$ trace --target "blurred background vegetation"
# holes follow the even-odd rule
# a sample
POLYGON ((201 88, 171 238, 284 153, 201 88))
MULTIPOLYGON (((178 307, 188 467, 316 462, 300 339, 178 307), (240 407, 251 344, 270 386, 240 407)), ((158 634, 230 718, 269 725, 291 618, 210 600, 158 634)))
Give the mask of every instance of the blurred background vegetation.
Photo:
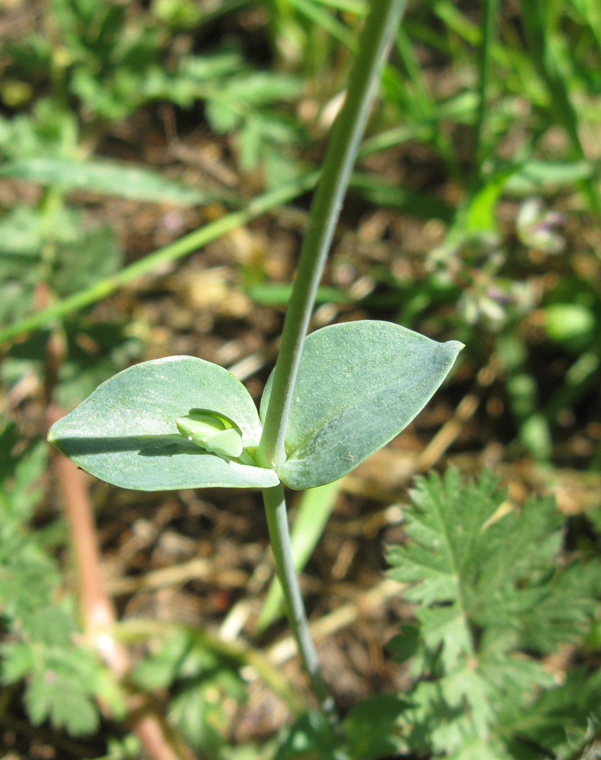
MULTIPOLYGON (((0 600, 4 630, 0 733, 5 757, 138 757, 140 744, 124 723, 126 697, 80 637, 76 597, 80 568, 72 559, 73 527, 65 520, 53 461, 44 441, 50 410, 70 410, 102 381, 135 361, 188 353, 229 367, 258 399, 274 357, 315 176, 341 99, 367 3, 362 0, 109 0, 5 0, 0 7, 0 514, 0 600)), ((315 313, 314 326, 361 318, 390 319, 439 340, 458 339, 467 344, 452 379, 408 431, 343 481, 301 498, 297 536, 310 614, 331 635, 320 643, 326 673, 344 710, 378 690, 406 690, 409 676, 382 649, 412 612, 397 590, 387 585, 384 545, 402 540, 406 490, 414 474, 451 463, 469 476, 489 469, 500 477, 516 510, 532 495, 554 494, 564 518, 564 546, 556 563, 598 557, 601 544, 601 190, 601 5, 595 0, 421 0, 410 3, 383 74, 380 94, 350 187, 315 313)), ((273 738, 294 709, 273 663, 294 683, 303 684, 297 664, 279 640, 286 635, 274 590, 263 607, 272 574, 259 503, 252 493, 139 494, 87 481, 95 510, 107 587, 117 607, 124 639, 133 644, 135 686, 153 693, 195 751, 220 759, 273 757, 273 738), (251 681, 243 669, 259 652, 267 672, 251 681)), ((601 639, 597 605, 569 649, 559 648, 544 661, 559 683, 569 678, 574 662, 596 667, 601 639)), ((297 757, 288 746, 277 759, 297 757)))

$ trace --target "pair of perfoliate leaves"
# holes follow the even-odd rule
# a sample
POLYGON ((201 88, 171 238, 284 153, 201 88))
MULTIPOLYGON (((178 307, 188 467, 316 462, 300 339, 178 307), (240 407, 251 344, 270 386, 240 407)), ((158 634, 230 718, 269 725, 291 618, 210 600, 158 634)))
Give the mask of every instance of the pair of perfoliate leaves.
POLYGON ((286 429, 285 446, 286 458, 269 469, 258 466, 254 460, 272 387, 272 377, 268 380, 261 403, 260 414, 246 388, 226 369, 192 356, 176 356, 140 363, 104 382, 82 403, 50 429, 49 440, 80 467, 101 479, 121 487, 148 491, 208 487, 270 488, 281 482, 295 490, 319 486, 342 477, 402 431, 431 398, 449 372, 462 346, 457 340, 440 343, 395 324, 378 321, 357 321, 323 328, 306 337, 286 429))

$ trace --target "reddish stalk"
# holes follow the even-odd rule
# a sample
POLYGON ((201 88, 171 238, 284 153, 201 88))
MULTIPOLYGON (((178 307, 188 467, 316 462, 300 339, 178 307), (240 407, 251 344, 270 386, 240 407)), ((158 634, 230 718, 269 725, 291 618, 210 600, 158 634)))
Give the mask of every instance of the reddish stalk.
MULTIPOLYGON (((128 651, 115 637, 112 631, 116 620, 116 614, 102 573, 101 556, 92 506, 87 487, 87 475, 59 452, 54 452, 52 462, 61 493, 73 551, 78 582, 78 600, 86 639, 98 652, 117 680, 124 681, 131 669, 131 661, 128 651)), ((139 739, 145 751, 152 760, 194 760, 194 755, 169 729, 158 707, 148 694, 133 692, 128 701, 129 715, 128 722, 131 730, 139 739)), ((64 353, 64 346, 59 333, 54 333, 49 339, 46 358, 45 390, 47 429, 66 413, 50 400, 64 353)), ((38 287, 37 299, 39 308, 45 308, 50 300, 47 285, 38 287)))

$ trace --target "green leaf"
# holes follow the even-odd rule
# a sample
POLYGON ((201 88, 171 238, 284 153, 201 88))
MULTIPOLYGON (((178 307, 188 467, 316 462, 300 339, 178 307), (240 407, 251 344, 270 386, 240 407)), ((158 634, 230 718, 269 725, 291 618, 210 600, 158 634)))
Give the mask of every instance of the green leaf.
POLYGON ((147 657, 136 666, 132 676, 132 682, 142 689, 149 691, 166 688, 174 683, 193 647, 193 642, 184 630, 166 640, 158 651, 147 657))
POLYGON ((17 641, 2 644, 1 648, 2 660, 1 679, 3 684, 12 684, 24 678, 35 667, 35 660, 34 651, 31 645, 17 641))
MULTIPOLYGON (((454 602, 460 597, 459 585, 463 580, 469 567, 475 574, 478 569, 478 564, 489 548, 485 543, 482 527, 492 516, 503 501, 504 493, 496 489, 496 482, 493 477, 484 478, 476 485, 462 487, 460 474, 455 470, 448 470, 443 481, 434 476, 427 479, 418 479, 411 494, 414 507, 408 515, 408 534, 412 540, 406 547, 398 545, 391 548, 389 559, 394 566, 392 577, 402 583, 419 581, 419 585, 407 592, 408 598, 426 605, 454 602)), ((433 607, 442 613, 450 607, 433 607)))
POLYGON ((66 189, 81 189, 113 196, 151 202, 193 205, 205 202, 210 199, 206 194, 193 188, 165 178, 156 172, 130 165, 98 160, 77 161, 71 159, 38 156, 9 162, 0 169, 0 176, 13 177, 38 183, 42 185, 59 185, 66 189))
POLYGON ((478 636, 481 651, 505 651, 518 645, 545 650, 554 648, 558 640, 568 641, 585 632, 598 571, 596 563, 584 565, 574 563, 551 577, 562 538, 560 528, 562 519, 551 498, 529 502, 520 514, 511 510, 500 519, 493 518, 505 502, 505 494, 491 474, 484 473, 476 483, 462 485, 458 472, 450 469, 442 480, 435 476, 418 480, 412 495, 414 507, 408 515, 408 534, 412 541, 406 546, 393 546, 388 557, 394 566, 391 577, 403 583, 418 583, 405 593, 407 598, 422 603, 416 614, 422 625, 422 638, 431 651, 444 644, 441 660, 447 669, 454 667, 461 655, 474 656, 474 627, 484 632, 478 636))
POLYGON ((396 695, 383 693, 363 699, 353 706, 345 718, 345 731, 348 738, 351 750, 351 757, 355 760, 360 760, 390 756, 403 749, 403 745, 398 734, 398 720, 400 715, 409 703, 396 695))
POLYGON ((0 219, 0 273, 3 278, 9 276, 21 276, 26 273, 27 267, 36 262, 39 255, 39 250, 43 242, 42 226, 40 222, 40 215, 30 207, 24 206, 15 206, 0 219))
MULTIPOLYGON (((342 477, 402 431, 428 402, 450 370, 462 346, 457 340, 441 344, 398 325, 377 321, 359 321, 324 328, 310 335, 305 342, 294 393, 286 435, 286 460, 275 468, 284 484, 296 489, 316 487, 342 477)), ((271 391, 273 375, 268 382, 261 405, 261 413, 264 418, 271 391)))
POLYGON ((355 172, 349 182, 349 192, 375 206, 381 206, 387 208, 398 209, 406 213, 421 219, 440 219, 449 224, 453 221, 455 211, 451 205, 431 194, 421 193, 399 186, 398 182, 391 182, 375 175, 362 172, 355 172))
POLYGON ((452 760, 489 759, 508 760, 515 756, 506 745, 506 738, 523 734, 533 723, 527 716, 541 691, 555 688, 557 680, 533 654, 556 651, 561 644, 583 640, 597 608, 596 597, 599 592, 599 563, 595 561, 563 563, 559 568, 556 559, 562 543, 562 517, 551 498, 530 500, 519 511, 511 507, 493 475, 485 471, 474 483, 463 484, 458 472, 450 469, 442 479, 436 475, 418 479, 412 495, 413 507, 406 512, 408 543, 391 548, 389 557, 394 567, 392 575, 397 581, 416 584, 403 595, 419 604, 414 614, 419 623, 419 642, 410 628, 408 641, 392 640, 395 650, 412 655, 410 666, 413 674, 423 678, 407 695, 412 707, 403 715, 408 747, 422 754, 442 754, 452 760))
POLYGON ((593 162, 584 160, 578 161, 551 161, 531 159, 517 169, 509 178, 505 186, 505 193, 525 197, 542 192, 546 194, 555 193, 564 188, 571 188, 578 182, 594 178, 595 167, 593 162))
POLYGON ((313 760, 317 758, 338 758, 337 750, 341 736, 337 736, 322 714, 313 712, 302 716, 295 721, 286 731, 273 760, 313 760))
POLYGON ((65 640, 65 627, 61 623, 58 615, 58 624, 51 632, 39 629, 41 611, 53 609, 49 605, 52 598, 52 587, 57 582, 58 574, 50 559, 42 554, 37 547, 25 537, 16 534, 12 529, 9 533, 3 526, 0 544, 0 608, 3 614, 12 620, 20 632, 34 639, 49 633, 65 640))
POLYGON ((172 695, 168 711, 169 720, 181 732, 188 743, 203 757, 220 758, 231 716, 225 706, 231 701, 242 703, 248 698, 247 686, 238 673, 239 662, 215 649, 192 629, 178 631, 162 643, 161 647, 137 666, 132 677, 134 683, 146 691, 170 687, 172 695))
POLYGON ((73 736, 91 734, 98 728, 99 716, 93 700, 94 688, 97 684, 99 667, 91 653, 84 649, 74 647, 70 651, 51 649, 39 653, 41 656, 32 674, 25 693, 25 702, 29 716, 34 724, 40 724, 49 717, 54 726, 63 727, 73 736))
POLYGON ((90 229, 86 229, 81 223, 74 240, 57 245, 57 258, 52 278, 52 285, 56 292, 64 296, 92 286, 100 280, 113 274, 120 268, 123 259, 121 247, 113 229, 109 226, 103 226, 90 229))
POLYGON ((47 462, 47 446, 42 441, 23 450, 23 443, 13 422, 0 422, 0 451, 4 452, 0 460, 0 518, 4 530, 23 524, 32 516, 45 491, 35 484, 45 470, 47 462))
POLYGON ((420 631, 417 625, 410 624, 406 624, 401 627, 401 632, 397 635, 387 642, 386 649, 392 653, 396 662, 403 663, 413 657, 418 653, 420 641, 420 631))
POLYGON ((226 456, 237 458, 242 454, 243 448, 242 439, 235 425, 231 420, 227 420, 221 415, 194 408, 189 414, 176 419, 176 425, 180 433, 207 451, 226 456))
POLYGON ((187 356, 173 356, 136 365, 118 374, 101 385, 78 407, 51 427, 49 441, 86 471, 108 482, 122 487, 148 491, 219 486, 232 487, 264 488, 276 485, 279 481, 273 471, 221 457, 200 448, 177 431, 176 420, 195 408, 211 410, 233 420, 239 428, 245 450, 258 445, 262 429, 254 402, 242 384, 227 370, 198 358, 187 356))
POLYGON ((1 684, 12 684, 26 678, 25 691, 25 705, 32 723, 39 724, 49 718, 55 727, 65 727, 71 735, 81 735, 93 732, 98 727, 98 712, 92 699, 101 686, 103 671, 92 652, 69 641, 67 646, 55 646, 45 643, 17 642, 4 643, 1 648, 2 661, 1 684))
MULTIPOLYGON (((558 687, 544 691, 527 712, 520 710, 518 705, 508 705, 503 716, 503 733, 512 734, 519 740, 515 744, 524 744, 524 739, 534 747, 546 747, 548 757, 566 758, 587 757, 587 752, 577 752, 578 747, 582 750, 592 748, 598 723, 598 708, 601 698, 601 670, 584 665, 571 669, 566 675, 565 681, 558 687)), ((538 760, 541 756, 538 752, 534 757, 538 760)))

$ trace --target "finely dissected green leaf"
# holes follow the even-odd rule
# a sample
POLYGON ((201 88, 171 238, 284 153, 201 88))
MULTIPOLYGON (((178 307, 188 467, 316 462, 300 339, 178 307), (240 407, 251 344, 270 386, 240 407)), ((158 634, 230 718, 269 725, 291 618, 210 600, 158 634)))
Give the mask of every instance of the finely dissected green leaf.
MULTIPOLYGON (((361 321, 326 327, 310 335, 305 342, 289 418, 285 442, 287 458, 275 468, 282 481, 292 488, 302 489, 322 485, 342 477, 397 435, 423 408, 448 374, 462 346, 457 340, 441 344, 398 325, 377 321, 361 321)), ((265 415, 273 378, 269 379, 261 405, 261 415, 265 415)))
POLYGON ((58 590, 60 576, 55 561, 42 550, 37 532, 27 531, 26 523, 40 497, 31 488, 32 483, 42 472, 48 448, 42 444, 23 452, 15 446, 17 438, 14 426, 9 424, 0 433, 0 448, 4 455, 0 460, 0 604, 3 628, 9 635, 0 647, 0 684, 13 684, 25 679, 25 704, 31 720, 40 722, 49 717, 56 727, 64 727, 73 734, 90 732, 97 727, 98 715, 92 699, 98 685, 93 675, 100 667, 92 654, 74 643, 76 628, 69 605, 60 601, 58 590))
POLYGON ((570 565, 560 573, 555 568, 555 558, 562 542, 561 518, 551 498, 528 503, 520 514, 510 510, 502 519, 492 520, 493 516, 504 503, 505 497, 492 475, 484 473, 476 483, 463 485, 457 472, 451 469, 442 480, 434 476, 418 481, 413 497, 415 507, 408 515, 408 533, 412 540, 406 547, 394 546, 389 557, 395 567, 391 576, 402 582, 420 581, 406 596, 423 604, 416 614, 423 624, 422 637, 434 647, 444 642, 450 647, 443 655, 451 666, 459 653, 474 654, 469 638, 462 641, 462 630, 467 637, 470 625, 484 630, 480 635, 481 646, 491 650, 518 646, 550 650, 561 640, 571 640, 586 629, 586 621, 591 612, 598 572, 596 563, 570 565))
POLYGON ((449 707, 442 697, 439 684, 433 681, 420 681, 410 693, 406 695, 411 705, 403 715, 408 725, 403 726, 406 739, 406 752, 412 752, 418 755, 429 755, 434 745, 434 733, 439 730, 448 730, 450 726, 456 736, 458 730, 456 724, 462 713, 460 709, 449 707))
POLYGON ((478 615, 479 622, 490 625, 490 639, 494 638, 495 622, 500 616, 511 622, 508 627, 513 627, 522 647, 547 653, 553 652, 559 645, 576 641, 587 631, 589 622, 597 607, 595 600, 601 590, 601 576, 599 564, 592 562, 585 564, 574 562, 562 570, 550 568, 530 586, 518 589, 516 593, 507 592, 499 594, 496 615, 490 605, 478 615))
POLYGON ((73 209, 63 208, 53 213, 52 226, 45 215, 27 207, 17 207, 0 219, 0 322, 10 322, 23 317, 34 310, 36 288, 42 280, 50 278, 53 290, 60 295, 67 295, 114 273, 121 266, 122 252, 114 232, 109 226, 89 226, 83 216, 73 209), (44 252, 49 244, 54 254, 49 262, 44 252))
POLYGON ((288 75, 242 70, 227 77, 222 77, 211 83, 199 83, 198 95, 206 99, 206 116, 213 129, 219 133, 238 132, 236 143, 242 169, 246 171, 253 170, 260 160, 268 178, 278 184, 286 178, 291 179, 297 174, 298 169, 286 158, 285 149, 297 145, 303 134, 297 122, 271 108, 271 104, 281 100, 289 100, 299 94, 300 81, 288 75))
POLYGON ((0 169, 0 176, 14 177, 31 181, 44 185, 59 185, 67 189, 81 189, 104 194, 143 201, 189 205, 204 203, 209 199, 207 195, 195 189, 165 178, 158 173, 142 168, 114 162, 95 160, 78 161, 64 158, 44 157, 32 157, 10 162, 0 169))
MULTIPOLYGON (((568 671, 565 682, 556 688, 544 691, 528 711, 521 710, 519 704, 506 704, 500 727, 500 733, 512 737, 518 737, 518 741, 512 741, 513 746, 526 743, 533 747, 545 748, 546 756, 564 760, 580 757, 585 758, 589 756, 583 750, 594 747, 598 724, 599 703, 601 705, 601 671, 579 666, 568 671)), ((537 760, 541 757, 540 753, 523 756, 528 759, 537 760)))
POLYGON ((122 250, 113 229, 107 225, 90 229, 85 229, 85 222, 79 221, 79 226, 74 240, 57 247, 57 258, 52 278, 52 284, 55 291, 61 295, 68 295, 96 283, 100 279, 110 276, 120 268, 123 259, 122 250))
MULTIPOLYGON (((35 638, 49 633, 38 628, 40 611, 47 610, 52 596, 52 588, 58 581, 58 573, 51 560, 40 552, 37 546, 25 536, 19 535, 13 526, 3 527, 0 538, 0 608, 14 623, 20 631, 35 638)), ((64 641, 70 632, 61 625, 59 617, 59 623, 51 634, 64 641)))
POLYGON ((3 454, 0 458, 0 520, 4 530, 13 529, 29 519, 43 496, 43 489, 36 487, 36 482, 45 470, 47 459, 47 446, 41 441, 24 451, 18 444, 22 443, 15 424, 7 421, 4 425, 0 424, 0 450, 3 454))
POLYGON ((398 719, 403 710, 408 707, 408 703, 400 697, 394 694, 381 693, 374 696, 365 698, 354 705, 345 717, 345 733, 349 740, 351 751, 351 757, 355 760, 388 756, 403 749, 403 744, 398 733, 398 719))
POLYGON ((440 756, 457 760, 512 760, 490 729, 491 711, 491 689, 480 673, 469 668, 464 668, 451 677, 437 681, 422 681, 406 696, 411 705, 402 715, 405 723, 400 732, 406 739, 406 750, 421 754, 440 756))
POLYGON ((443 481, 433 476, 427 479, 418 479, 412 494, 414 507, 407 515, 409 536, 412 540, 406 547, 394 545, 388 558, 395 568, 391 576, 403 583, 419 581, 419 585, 407 592, 407 596, 425 605, 443 602, 456 602, 460 594, 459 586, 469 562, 474 570, 478 570, 478 562, 486 557, 481 546, 483 536, 482 527, 491 518, 503 501, 505 495, 497 489, 495 478, 485 476, 475 485, 462 487, 460 474, 455 470, 448 470, 443 481))
POLYGON ((39 261, 43 238, 41 232, 40 215, 27 207, 17 206, 0 218, 0 323, 6 324, 24 317, 33 310, 35 299, 35 288, 39 281, 39 261))
POLYGON ((78 465, 95 476, 119 486, 147 491, 216 486, 233 487, 271 487, 279 481, 273 471, 245 464, 207 452, 180 434, 175 420, 196 407, 220 413, 232 419, 239 427, 245 448, 258 446, 262 429, 255 405, 245 388, 233 375, 217 365, 189 356, 174 356, 136 365, 118 374, 101 385, 77 408, 54 425, 49 434, 49 440, 78 465))
POLYGON ((91 733, 97 729, 99 721, 98 711, 93 701, 93 696, 99 677, 99 664, 90 652, 82 648, 73 647, 69 650, 56 648, 40 649, 34 651, 35 662, 30 672, 30 679, 25 692, 25 702, 29 716, 34 724, 39 724, 49 718, 56 727, 65 727, 71 735, 83 735, 91 733))
MULTIPOLYGON (((511 507, 492 474, 484 472, 475 483, 462 484, 459 472, 450 469, 442 479, 435 475, 419 479, 412 494, 413 508, 406 511, 408 543, 390 550, 394 579, 416 584, 404 594, 419 604, 414 614, 420 624, 418 642, 413 634, 406 648, 413 655, 412 672, 417 675, 429 674, 429 681, 419 681, 407 697, 412 706, 405 715, 408 748, 425 753, 433 752, 457 760, 484 757, 505 760, 515 757, 510 744, 511 738, 538 724, 537 694, 556 687, 556 681, 541 661, 532 657, 533 652, 553 652, 559 644, 580 639, 589 629, 601 583, 598 562, 572 562, 558 567, 557 558, 562 542, 562 518, 551 498, 531 500, 519 511, 511 507)), ((393 646, 406 660, 401 641, 394 639, 393 646)))
POLYGON ((97 729, 99 720, 98 711, 93 701, 94 694, 100 682, 100 665, 90 651, 72 645, 63 648, 20 642, 10 642, 1 646, 2 666, 1 680, 3 684, 14 684, 26 677, 25 704, 32 722, 38 724, 49 718, 56 727, 64 727, 71 735, 81 735, 90 733, 97 729))
POLYGON ((0 274, 3 278, 11 276, 23 276, 26 272, 28 266, 38 258, 40 248, 43 242, 42 225, 40 221, 40 214, 28 206, 15 206, 0 218, 0 274))

